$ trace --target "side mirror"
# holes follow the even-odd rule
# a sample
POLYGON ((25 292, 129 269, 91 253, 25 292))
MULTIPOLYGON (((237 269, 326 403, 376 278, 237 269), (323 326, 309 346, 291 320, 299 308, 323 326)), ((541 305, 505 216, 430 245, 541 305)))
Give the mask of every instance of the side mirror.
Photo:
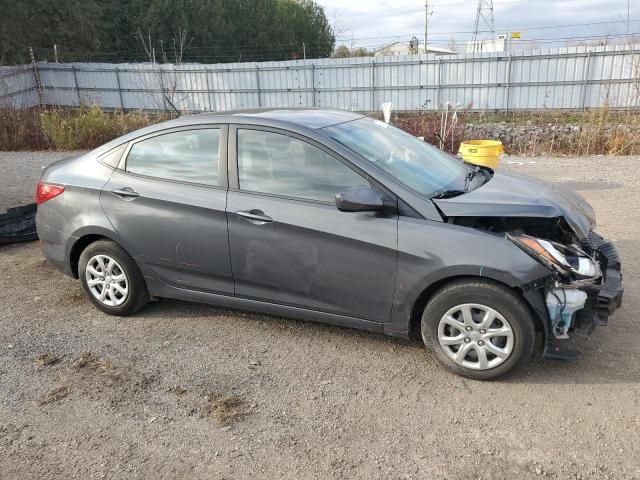
POLYGON ((335 199, 338 210, 345 212, 354 212, 377 211, 383 207, 383 202, 379 195, 369 187, 363 186, 356 186, 337 194, 335 199))

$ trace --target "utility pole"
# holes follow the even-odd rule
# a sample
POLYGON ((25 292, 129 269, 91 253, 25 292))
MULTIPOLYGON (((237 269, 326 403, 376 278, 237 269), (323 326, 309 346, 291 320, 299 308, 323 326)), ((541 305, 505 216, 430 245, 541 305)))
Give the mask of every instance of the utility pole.
MULTIPOLYGON (((424 43, 424 51, 425 55, 427 53, 428 37, 428 21, 429 17, 428 8, 428 0, 425 0, 425 22, 424 43)), ((419 50, 418 48, 418 52, 419 54, 419 50)))
POLYGON ((59 63, 58 58, 58 53, 57 44, 55 44, 53 45, 54 49, 54 59, 55 63, 59 63))

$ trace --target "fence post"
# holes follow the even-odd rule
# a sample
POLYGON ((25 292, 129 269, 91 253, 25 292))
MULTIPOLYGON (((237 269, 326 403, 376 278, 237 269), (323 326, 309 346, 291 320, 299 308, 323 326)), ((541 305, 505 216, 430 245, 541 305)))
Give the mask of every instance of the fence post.
POLYGON ((371 112, 375 112, 376 110, 376 104, 375 99, 376 101, 375 90, 376 86, 375 77, 375 69, 376 63, 374 59, 372 59, 371 62, 371 112))
POLYGON ((29 47, 30 56, 31 58, 34 75, 36 85, 39 107, 42 108, 44 104, 44 98, 41 79, 39 74, 39 70, 37 65, 32 47, 29 47))
POLYGON ((256 63, 256 83, 257 87, 258 105, 260 107, 262 107, 261 95, 260 80, 259 66, 256 63))
POLYGON ((209 108, 209 111, 214 111, 211 96, 211 92, 209 78, 209 70, 206 66, 205 69, 205 81, 207 92, 207 96, 209 108))
POLYGON ((438 111, 440 107, 441 84, 441 60, 439 57, 437 60, 437 82, 436 97, 436 101, 435 110, 438 111))
POLYGON ((587 51, 587 55, 584 68, 581 100, 581 104, 582 110, 586 110, 586 96, 587 86, 589 74, 591 54, 591 50, 587 51))
POLYGON ((80 90, 78 83, 77 76, 76 68, 75 65, 72 65, 72 70, 74 79, 75 87, 77 93, 78 101, 78 106, 80 107, 82 106, 82 102, 80 90))
POLYGON ((510 96, 511 78, 512 56, 511 52, 509 52, 508 63, 506 74, 506 95, 505 108, 505 112, 509 113, 510 96))
POLYGON ((119 73, 119 68, 115 67, 116 78, 118 91, 121 109, 124 111, 123 93, 122 91, 119 73))
POLYGON ((313 62, 311 65, 311 70, 312 90, 312 106, 316 108, 316 97, 315 76, 315 65, 313 62))

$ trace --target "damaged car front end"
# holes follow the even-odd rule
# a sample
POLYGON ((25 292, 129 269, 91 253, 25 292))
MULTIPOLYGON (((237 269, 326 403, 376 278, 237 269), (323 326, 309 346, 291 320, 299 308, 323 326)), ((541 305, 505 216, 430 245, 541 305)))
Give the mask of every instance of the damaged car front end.
POLYGON ((606 325, 610 314, 621 306, 623 292, 621 267, 617 251, 613 245, 594 232, 590 232, 589 236, 580 245, 574 244, 564 245, 551 241, 520 234, 505 234, 510 240, 553 272, 540 286, 538 294, 543 295, 546 308, 546 323, 548 327, 548 335, 545 357, 571 360, 579 353, 569 346, 558 340, 569 340, 569 331, 578 328, 584 328, 590 331, 599 325, 606 325))
POLYGON ((621 306, 623 293, 621 263, 615 246, 595 232, 595 216, 592 208, 580 195, 567 189, 528 177, 492 172, 491 179, 481 187, 464 195, 434 200, 448 222, 501 234, 549 270, 549 275, 529 285, 522 286, 523 294, 544 325, 545 341, 544 357, 573 361, 579 354, 568 340, 573 329, 584 329, 590 332, 598 325, 606 325, 611 314, 621 306))

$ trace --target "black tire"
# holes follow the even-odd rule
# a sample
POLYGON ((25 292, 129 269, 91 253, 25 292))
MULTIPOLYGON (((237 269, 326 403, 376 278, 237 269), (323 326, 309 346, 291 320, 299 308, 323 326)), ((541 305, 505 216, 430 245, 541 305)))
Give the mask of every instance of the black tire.
POLYGON ((513 374, 525 365, 531 356, 535 345, 535 329, 534 320, 530 311, 524 302, 515 292, 504 286, 485 280, 459 280, 445 285, 432 296, 423 313, 421 323, 421 331, 424 343, 439 363, 450 371, 462 376, 478 380, 491 380, 513 374), (440 321, 451 308, 468 303, 484 305, 497 311, 509 324, 513 333, 513 347, 509 356, 500 365, 483 370, 468 368, 455 362, 445 352, 438 339, 438 328, 440 321))
POLYGON ((108 314, 118 316, 130 316, 137 312, 148 303, 149 297, 145 281, 139 269, 129 254, 118 244, 110 240, 99 240, 86 247, 80 256, 78 266, 78 272, 83 291, 89 300, 99 309, 108 314), (92 293, 87 282, 86 271, 88 262, 96 255, 105 255, 112 258, 119 264, 127 279, 128 292, 123 303, 116 306, 110 306, 103 303, 92 293))

